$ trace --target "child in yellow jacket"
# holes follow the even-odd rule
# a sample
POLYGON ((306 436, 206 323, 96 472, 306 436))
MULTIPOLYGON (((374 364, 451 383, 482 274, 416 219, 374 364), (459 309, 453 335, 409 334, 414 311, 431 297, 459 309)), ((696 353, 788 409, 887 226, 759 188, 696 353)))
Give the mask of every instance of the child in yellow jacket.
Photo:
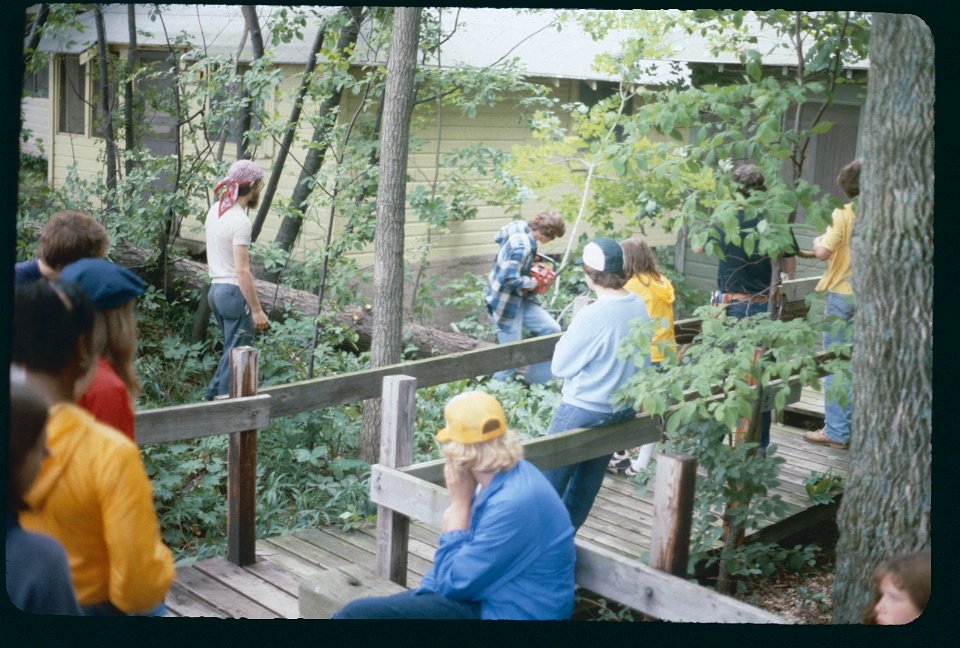
MULTIPOLYGON (((659 321, 661 326, 655 329, 651 339, 650 357, 652 366, 660 365, 668 348, 676 348, 673 308, 675 293, 672 284, 659 270, 654 252, 641 238, 634 237, 620 242, 624 255, 624 272, 630 278, 624 287, 639 296, 644 302, 651 322, 659 321)), ((633 476, 648 464, 656 444, 648 443, 630 453, 623 451, 616 452, 610 462, 609 470, 625 472, 629 476, 633 476), (634 454, 632 461, 629 454, 634 454)))

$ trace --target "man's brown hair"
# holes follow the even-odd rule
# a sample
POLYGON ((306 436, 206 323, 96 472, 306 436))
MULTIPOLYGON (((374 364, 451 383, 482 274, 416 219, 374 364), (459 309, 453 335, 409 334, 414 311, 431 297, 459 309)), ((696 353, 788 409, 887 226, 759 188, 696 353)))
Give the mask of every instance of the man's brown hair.
POLYGON ((38 252, 39 258, 52 268, 58 271, 67 265, 80 259, 94 257, 101 258, 105 256, 109 245, 109 237, 103 225, 90 216, 77 211, 67 210, 54 213, 48 221, 41 236, 38 252))
POLYGON ((528 221, 529 227, 534 230, 551 239, 555 239, 563 236, 565 232, 565 223, 562 217, 556 211, 546 211, 538 214, 528 221))
POLYGON ((859 195, 859 181, 861 169, 861 160, 854 160, 840 169, 836 180, 837 184, 849 199, 853 199, 859 195))

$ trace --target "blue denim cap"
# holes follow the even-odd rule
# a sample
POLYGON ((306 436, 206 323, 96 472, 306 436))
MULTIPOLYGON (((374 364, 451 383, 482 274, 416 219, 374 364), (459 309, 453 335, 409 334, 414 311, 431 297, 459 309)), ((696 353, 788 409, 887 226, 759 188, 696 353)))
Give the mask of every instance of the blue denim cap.
POLYGON ((624 265, 623 250, 618 242, 609 238, 599 237, 588 243, 584 250, 581 261, 586 266, 598 271, 614 273, 623 271, 624 265))
POLYGON ((60 281, 76 283, 91 300, 98 311, 105 311, 122 305, 143 295, 145 283, 138 276, 123 266, 99 258, 87 258, 79 260, 64 267, 60 274, 60 281))

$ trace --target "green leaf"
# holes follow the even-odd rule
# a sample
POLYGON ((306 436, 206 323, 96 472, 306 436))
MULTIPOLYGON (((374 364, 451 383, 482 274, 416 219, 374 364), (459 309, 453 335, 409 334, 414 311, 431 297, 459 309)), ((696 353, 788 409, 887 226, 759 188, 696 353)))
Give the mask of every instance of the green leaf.
POLYGON ((823 134, 829 131, 833 127, 833 122, 827 121, 820 121, 811 128, 810 131, 817 134, 823 134))

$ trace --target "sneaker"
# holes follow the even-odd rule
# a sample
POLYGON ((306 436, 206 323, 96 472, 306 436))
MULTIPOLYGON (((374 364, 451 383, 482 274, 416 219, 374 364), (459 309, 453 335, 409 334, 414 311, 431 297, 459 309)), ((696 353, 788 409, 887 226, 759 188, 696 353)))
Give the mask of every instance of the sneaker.
POLYGON ((838 449, 849 449, 849 443, 841 443, 835 441, 826 435, 823 429, 804 433, 803 438, 807 442, 818 445, 824 445, 838 449))
POLYGON ((631 460, 626 451, 619 451, 614 453, 608 464, 607 470, 614 473, 618 473, 625 472, 631 465, 631 460))

